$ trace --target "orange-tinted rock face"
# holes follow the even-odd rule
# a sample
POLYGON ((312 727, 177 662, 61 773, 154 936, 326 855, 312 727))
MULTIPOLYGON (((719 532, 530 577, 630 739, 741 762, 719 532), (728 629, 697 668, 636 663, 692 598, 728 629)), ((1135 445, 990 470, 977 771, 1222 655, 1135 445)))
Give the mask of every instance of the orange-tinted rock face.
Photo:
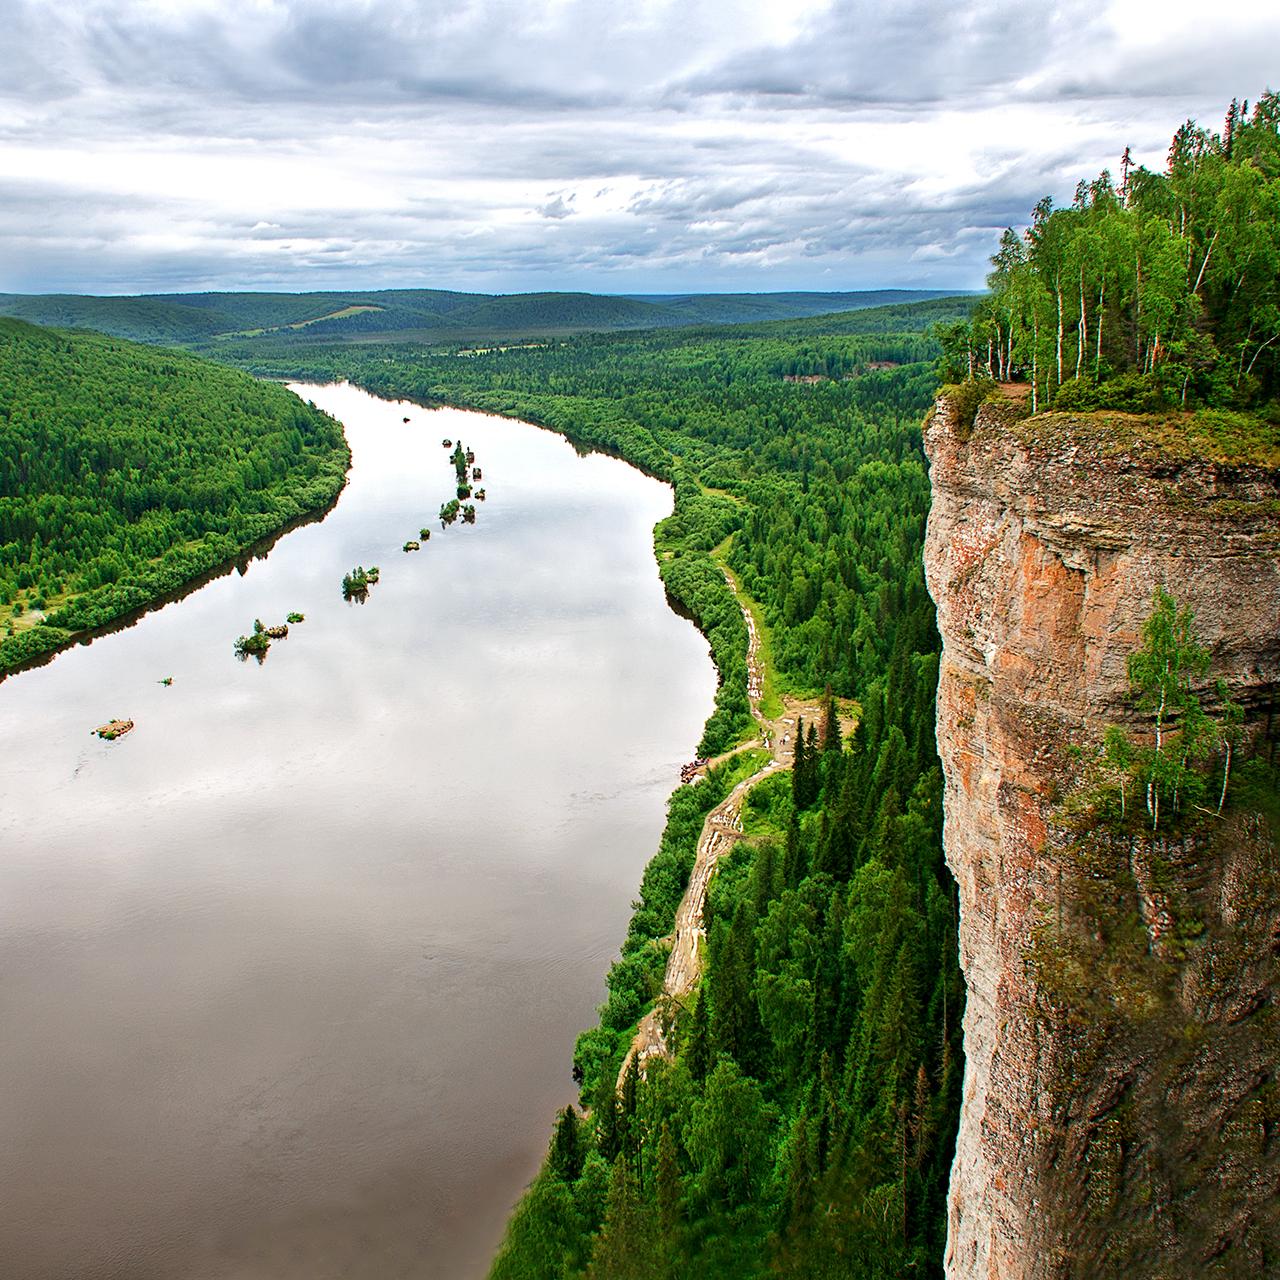
POLYGON ((945 848, 961 897, 961 960, 969 989, 965 1023, 966 1079, 951 1194, 947 1273, 953 1278, 1280 1274, 1280 1025, 1276 1012, 1280 945, 1280 879, 1273 835, 1263 818, 1240 809, 1179 842, 1066 832, 1059 805, 1080 769, 1066 749, 1095 742, 1103 726, 1129 717, 1126 668, 1158 583, 1195 611, 1198 635, 1259 733, 1265 733, 1280 675, 1280 473, 1170 461, 1138 449, 1116 450, 1095 423, 1063 421, 1027 429, 984 407, 972 432, 958 430, 947 402, 940 402, 924 431, 934 490, 924 560, 944 645, 938 695, 938 742, 946 779, 945 848))

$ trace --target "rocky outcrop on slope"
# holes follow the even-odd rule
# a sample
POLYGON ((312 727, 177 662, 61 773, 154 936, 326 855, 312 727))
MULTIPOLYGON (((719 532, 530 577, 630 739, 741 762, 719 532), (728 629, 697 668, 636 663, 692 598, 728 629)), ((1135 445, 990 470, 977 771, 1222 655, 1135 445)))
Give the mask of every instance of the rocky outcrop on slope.
POLYGON ((943 399, 925 426, 934 492, 924 559, 943 640, 936 729, 946 779, 945 846, 961 897, 961 960, 967 983, 965 1089, 951 1189, 947 1274, 955 1278, 1173 1277, 1280 1274, 1280 875, 1272 817, 1239 802, 1221 819, 1202 818, 1177 839, 1153 840, 1068 823, 1064 802, 1080 778, 1079 748, 1090 749, 1105 724, 1131 721, 1126 667, 1159 584, 1195 611, 1198 636, 1245 711, 1255 745, 1280 729, 1280 472, 1265 465, 1229 465, 1154 445, 1127 419, 1049 415, 1018 422, 1012 405, 983 405, 972 427, 943 399))

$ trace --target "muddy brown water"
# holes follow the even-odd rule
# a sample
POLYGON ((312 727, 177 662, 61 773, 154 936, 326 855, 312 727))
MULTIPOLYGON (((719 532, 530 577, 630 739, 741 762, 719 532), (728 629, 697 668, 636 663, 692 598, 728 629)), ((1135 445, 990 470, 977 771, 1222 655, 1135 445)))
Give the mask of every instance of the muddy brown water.
POLYGON ((383 401, 345 385, 296 388, 344 422, 355 459, 347 491, 324 521, 290 532, 261 559, 136 622, 0 684, 0 1274, 8 1280, 297 1280, 483 1276, 512 1204, 539 1164, 554 1111, 575 1095, 568 1071, 573 1036, 591 1020, 671 791, 711 709, 715 680, 705 641, 666 605, 651 551, 651 526, 671 509, 670 491, 612 458, 578 455, 563 439, 521 423, 383 401), (475 526, 441 530, 434 514, 453 489, 444 437, 474 448, 488 495, 475 526), (273 624, 295 609, 307 617, 258 664, 235 659, 231 642, 258 617, 273 624), (383 577, 362 606, 341 600, 341 575, 358 563, 380 565, 383 577), (90 730, 117 715, 137 721, 126 738, 103 743, 90 730), (399 549, 426 524, 434 534, 417 554, 399 549))

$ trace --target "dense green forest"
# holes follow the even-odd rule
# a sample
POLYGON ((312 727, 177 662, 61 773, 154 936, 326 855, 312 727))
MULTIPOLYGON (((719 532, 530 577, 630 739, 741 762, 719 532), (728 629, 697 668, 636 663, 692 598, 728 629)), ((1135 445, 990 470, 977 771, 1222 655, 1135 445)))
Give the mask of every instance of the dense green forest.
POLYGON ((1251 108, 1233 101, 1220 135, 1188 121, 1174 134, 1163 173, 1129 167, 1127 150, 1119 188, 1109 173, 1078 186, 1072 207, 1055 210, 1047 197, 1038 204, 1024 237, 1007 229, 993 262, 990 291, 970 323, 954 324, 945 335, 949 377, 1025 378, 1031 385, 1032 408, 1151 410, 1167 406, 1257 409, 1280 394, 1280 95, 1268 92, 1251 108))
POLYGON ((560 430, 581 446, 611 451, 674 484, 675 510, 654 535, 667 592, 700 622, 724 676, 701 749, 714 755, 748 731, 744 622, 719 566, 726 561, 763 610, 779 688, 856 698, 862 717, 849 742, 815 724, 802 766, 756 787, 744 815, 749 835, 720 866, 709 901, 705 978, 689 1007, 669 1009, 675 1057, 615 1086, 634 1027, 660 991, 670 929, 705 815, 749 766, 736 756, 672 798, 662 844, 649 866, 597 1026, 579 1038, 574 1065, 585 1110, 561 1116, 546 1164, 513 1217, 494 1277, 940 1275, 946 1186, 959 1101, 962 986, 957 967, 954 896, 941 856, 941 781, 932 734, 938 641, 921 571, 921 546, 929 492, 918 426, 936 383, 928 325, 967 313, 966 299, 782 324, 588 337, 461 358, 408 350, 280 352, 263 370, 351 378, 378 393, 510 413, 560 430))
POLYGON ((197 358, 94 335, 42 329, 14 320, 0 320, 0 673, 170 592, 337 496, 350 458, 339 425, 280 386, 259 382, 238 371, 197 358))
POLYGON ((937 291, 885 290, 858 292, 607 296, 576 293, 485 295, 434 289, 399 289, 308 293, 200 293, 112 297, 0 294, 0 314, 43 325, 88 328, 137 341, 195 346, 222 354, 227 344, 251 347, 261 340, 307 346, 316 339, 360 342, 387 340, 437 343, 494 340, 588 331, 628 330, 785 319, 916 301, 938 296, 937 291))

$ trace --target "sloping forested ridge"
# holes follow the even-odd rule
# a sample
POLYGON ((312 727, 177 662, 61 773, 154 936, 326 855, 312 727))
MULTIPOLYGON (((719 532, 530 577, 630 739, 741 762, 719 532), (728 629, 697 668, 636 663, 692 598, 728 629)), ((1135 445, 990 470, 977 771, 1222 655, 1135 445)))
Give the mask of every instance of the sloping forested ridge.
POLYGON ((1253 107, 1232 101, 1221 134, 1187 121, 1172 139, 1163 173, 1129 166, 1126 150, 1118 188, 1109 172, 1078 186, 1072 207, 1055 210, 1047 197, 1039 203, 1024 236, 1005 231, 989 279, 991 290, 970 323, 956 323, 944 336, 951 377, 1021 378, 1030 384, 1032 408, 1152 410, 1201 406, 1268 413, 1276 421, 1280 391, 1280 95, 1268 91, 1253 107))
POLYGON ((0 672, 63 646, 78 634, 104 625, 176 589, 335 497, 344 483, 349 456, 339 425, 280 386, 261 383, 241 372, 189 356, 98 336, 42 329, 18 321, 0 320, 0 672))
POLYGON ((628 297, 565 292, 489 295, 430 289, 394 289, 296 293, 209 293, 109 296, 0 294, 0 314, 43 325, 88 328, 137 341, 207 346, 221 354, 228 345, 242 349, 261 344, 309 345, 315 339, 366 341, 371 336, 407 335, 439 341, 590 331, 631 330, 699 324, 723 324, 808 316, 936 297, 938 291, 898 290, 822 293, 702 294, 628 297))
POLYGON ((962 988, 957 966, 953 889, 940 856, 941 785, 932 732, 938 642, 920 565, 928 487, 918 426, 934 386, 933 344, 919 332, 879 332, 863 312, 858 332, 786 338, 772 328, 598 337, 465 359, 379 352, 376 359, 318 353, 289 372, 350 376, 375 392, 511 414, 559 429, 580 445, 614 452, 675 485, 675 510, 655 538, 667 590, 700 620, 724 677, 702 747, 712 754, 738 740, 747 725, 744 624, 712 551, 726 560, 764 611, 780 687, 857 698, 863 710, 857 732, 845 745, 829 732, 801 769, 758 785, 744 813, 748 837, 720 864, 708 905, 706 967, 698 998, 669 1012, 676 1057, 614 1087, 631 1032, 660 989, 673 914, 687 880, 702 819, 737 777, 727 763, 703 783, 676 791, 596 1027, 581 1036, 574 1059, 586 1110, 560 1116, 545 1165, 514 1214, 493 1277, 855 1277, 941 1274, 945 1194, 959 1100, 962 988))

